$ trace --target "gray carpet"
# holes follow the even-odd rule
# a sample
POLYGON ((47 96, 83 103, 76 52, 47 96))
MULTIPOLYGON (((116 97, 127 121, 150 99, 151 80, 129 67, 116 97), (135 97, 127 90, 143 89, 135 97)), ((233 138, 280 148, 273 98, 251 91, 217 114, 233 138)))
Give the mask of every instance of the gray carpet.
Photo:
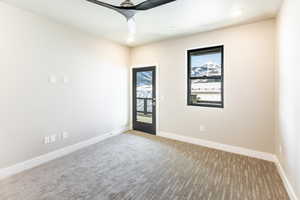
POLYGON ((274 164, 269 162, 184 143, 144 134, 132 132, 114 137, 59 159, 7 179, 0 182, 0 200, 6 200, 289 200, 288 196, 274 164))

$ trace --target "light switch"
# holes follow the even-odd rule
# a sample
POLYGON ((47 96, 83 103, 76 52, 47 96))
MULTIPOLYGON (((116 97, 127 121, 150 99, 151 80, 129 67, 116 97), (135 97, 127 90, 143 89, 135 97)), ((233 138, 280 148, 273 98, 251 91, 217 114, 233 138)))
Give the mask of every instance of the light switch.
POLYGON ((57 83, 57 79, 56 76, 51 75, 50 77, 49 75, 49 82, 53 84, 57 83))
POLYGON ((69 137, 69 133, 67 132, 63 132, 62 135, 62 139, 67 139, 69 137))
POLYGON ((49 136, 45 136, 44 139, 44 144, 49 144, 50 143, 50 139, 49 136))
POLYGON ((69 77, 65 76, 63 76, 63 83, 65 84, 69 83, 70 79, 69 81, 69 77))

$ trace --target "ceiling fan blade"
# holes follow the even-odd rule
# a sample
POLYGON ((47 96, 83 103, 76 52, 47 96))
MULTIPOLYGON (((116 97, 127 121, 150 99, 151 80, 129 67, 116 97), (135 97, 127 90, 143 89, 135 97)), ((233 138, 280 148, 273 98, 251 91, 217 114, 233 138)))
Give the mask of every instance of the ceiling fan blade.
POLYGON ((104 7, 114 10, 118 12, 124 16, 128 19, 132 18, 135 15, 135 11, 127 9, 123 9, 122 7, 118 6, 116 6, 106 3, 96 0, 85 0, 87 1, 104 7))
POLYGON ((146 1, 145 1, 135 6, 134 7, 135 10, 146 10, 150 9, 166 4, 177 0, 148 0, 146 1))

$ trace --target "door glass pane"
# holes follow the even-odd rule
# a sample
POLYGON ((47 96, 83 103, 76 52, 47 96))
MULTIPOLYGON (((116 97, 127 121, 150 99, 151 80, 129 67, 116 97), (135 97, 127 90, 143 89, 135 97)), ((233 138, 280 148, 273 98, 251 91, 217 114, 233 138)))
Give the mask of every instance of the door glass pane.
POLYGON ((137 99, 137 112, 144 112, 144 100, 142 99, 137 99))
POLYGON ((137 117, 136 117, 138 122, 148 123, 152 124, 152 100, 153 102, 152 95, 152 71, 146 71, 142 72, 137 72, 136 77, 137 77, 136 82, 136 93, 137 98, 136 101, 137 109, 136 107, 137 113, 137 117))
POLYGON ((152 124, 152 114, 145 114, 138 112, 137 115, 137 121, 140 122, 152 124))
POLYGON ((152 102, 154 101, 150 100, 147 100, 147 112, 152 113, 152 102))
POLYGON ((137 72, 137 84, 136 82, 137 90, 137 97, 140 98, 152 98, 152 71, 146 71, 144 72, 137 72))

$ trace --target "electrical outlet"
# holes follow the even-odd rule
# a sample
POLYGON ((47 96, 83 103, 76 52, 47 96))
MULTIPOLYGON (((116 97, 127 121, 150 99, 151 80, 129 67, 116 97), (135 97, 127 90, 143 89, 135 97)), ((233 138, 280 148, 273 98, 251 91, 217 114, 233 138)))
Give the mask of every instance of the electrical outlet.
POLYGON ((52 84, 56 84, 57 83, 57 79, 56 76, 52 75, 50 76, 49 77, 49 82, 52 84))
POLYGON ((200 132, 202 132, 206 131, 206 129, 204 125, 200 125, 200 132))
POLYGON ((54 134, 55 135, 51 135, 50 138, 50 142, 53 143, 56 141, 56 137, 58 137, 54 134))
POLYGON ((62 139, 66 139, 69 138, 69 133, 67 132, 63 132, 62 135, 62 139))
POLYGON ((44 144, 49 144, 50 142, 50 137, 49 136, 45 136, 44 139, 44 144))
POLYGON ((280 154, 282 154, 282 146, 280 144, 279 149, 280 154))

